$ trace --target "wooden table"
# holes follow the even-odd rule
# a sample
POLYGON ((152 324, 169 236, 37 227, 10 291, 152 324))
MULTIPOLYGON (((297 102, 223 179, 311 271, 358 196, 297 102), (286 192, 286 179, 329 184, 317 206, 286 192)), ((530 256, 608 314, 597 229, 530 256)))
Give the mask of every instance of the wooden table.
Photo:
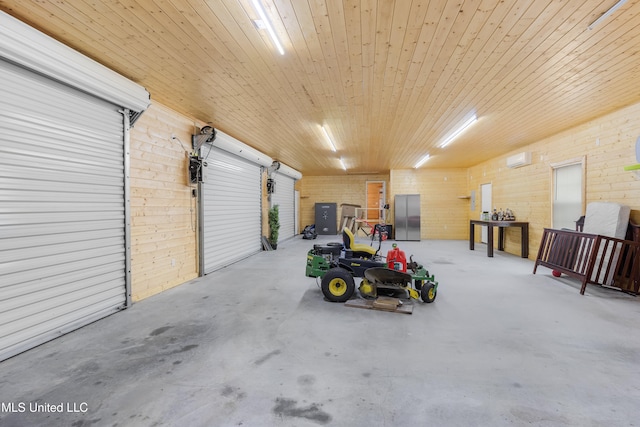
POLYGON ((521 229, 521 258, 528 258, 528 250, 529 246, 528 237, 528 222, 480 220, 470 220, 470 233, 469 242, 470 250, 474 250, 474 239, 475 225, 488 226, 487 257, 493 257, 493 228, 497 226, 499 230, 498 243, 498 250, 504 251, 504 228, 509 227, 517 227, 521 229))

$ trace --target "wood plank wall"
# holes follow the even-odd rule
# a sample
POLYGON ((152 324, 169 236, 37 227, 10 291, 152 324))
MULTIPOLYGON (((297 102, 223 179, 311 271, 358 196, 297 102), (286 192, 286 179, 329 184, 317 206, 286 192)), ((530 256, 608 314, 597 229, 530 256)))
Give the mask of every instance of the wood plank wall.
POLYGON ((394 207, 393 202, 395 194, 420 194, 421 214, 421 239, 468 239, 468 220, 469 200, 459 198, 468 195, 467 169, 424 169, 396 170, 392 170, 390 174, 390 199, 392 222, 394 207))
POLYGON ((183 283, 198 276, 197 247, 197 212, 196 199, 192 197, 192 188, 187 181, 187 161, 185 150, 179 141, 170 139, 172 135, 177 136, 187 150, 191 147, 190 139, 195 127, 195 122, 159 104, 153 103, 131 130, 131 161, 130 174, 132 234, 132 300, 137 301, 183 283))
MULTIPOLYGON (((584 156, 586 160, 586 203, 597 201, 617 202, 630 206, 634 220, 640 221, 640 179, 632 172, 624 172, 623 166, 635 164, 635 142, 640 133, 640 104, 636 104, 597 119, 494 159, 469 168, 469 190, 477 190, 476 211, 469 210, 469 218, 479 219, 481 211, 480 184, 492 183, 492 204, 500 209, 510 208, 514 211, 517 220, 528 221, 530 225, 529 253, 531 260, 535 258, 544 227, 551 227, 551 165, 584 156), (515 169, 506 168, 506 157, 524 151, 531 151, 533 164, 515 169)), ((520 239, 518 230, 507 229, 505 248, 508 253, 519 254, 520 239)), ((479 231, 476 231, 476 240, 479 240, 479 231)))
POLYGON ((338 206, 338 217, 340 217, 340 203, 356 204, 364 207, 366 202, 366 181, 385 181, 387 185, 387 201, 390 205, 389 222, 393 223, 393 199, 395 194, 421 194, 421 234, 423 239, 467 239, 469 200, 457 198, 468 194, 467 169, 423 169, 418 171, 412 170, 394 170, 387 175, 312 176, 304 176, 300 182, 301 200, 301 227, 315 222, 314 203, 327 202, 335 202, 338 206))
MULTIPOLYGON (((315 224, 315 203, 337 203, 338 210, 337 214, 338 218, 338 222, 337 226, 339 229, 341 218, 341 204, 354 204, 362 207, 366 207, 366 181, 385 181, 388 189, 389 175, 385 174, 364 174, 366 175, 326 176, 304 176, 296 185, 296 189, 300 191, 300 227, 301 231, 306 225, 315 224)), ((387 188, 387 200, 389 200, 389 191, 387 188)))

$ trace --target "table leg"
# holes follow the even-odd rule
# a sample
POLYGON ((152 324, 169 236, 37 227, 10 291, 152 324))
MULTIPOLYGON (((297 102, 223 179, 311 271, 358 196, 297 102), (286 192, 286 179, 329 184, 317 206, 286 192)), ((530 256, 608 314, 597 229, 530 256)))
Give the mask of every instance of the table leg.
POLYGON ((521 257, 524 258, 528 258, 529 245, 528 240, 529 240, 528 231, 528 224, 524 224, 521 228, 521 257))
POLYGON ((498 241, 498 250, 503 251, 504 251, 504 227, 500 227, 499 225, 498 230, 499 230, 498 241))
POLYGON ((487 256, 489 257, 493 257, 493 226, 489 224, 487 225, 488 231, 487 252, 487 256))
POLYGON ((470 223, 470 231, 469 244, 469 248, 470 250, 474 250, 474 235, 475 227, 473 223, 470 223))

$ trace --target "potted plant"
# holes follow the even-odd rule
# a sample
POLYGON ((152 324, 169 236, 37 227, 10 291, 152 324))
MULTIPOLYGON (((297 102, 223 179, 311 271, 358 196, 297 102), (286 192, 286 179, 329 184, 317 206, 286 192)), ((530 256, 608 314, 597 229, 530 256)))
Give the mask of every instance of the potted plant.
POLYGON ((268 216, 269 230, 270 230, 268 239, 270 244, 273 249, 277 249, 278 236, 280 227, 279 220, 279 205, 275 205, 269 209, 268 216))

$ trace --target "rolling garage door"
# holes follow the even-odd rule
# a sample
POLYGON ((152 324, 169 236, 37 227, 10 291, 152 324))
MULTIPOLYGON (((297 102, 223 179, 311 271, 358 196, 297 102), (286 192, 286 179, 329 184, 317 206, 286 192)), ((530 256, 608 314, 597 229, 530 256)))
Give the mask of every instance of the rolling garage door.
POLYGON ((292 238, 295 234, 295 191, 294 187, 295 183, 295 179, 280 173, 275 173, 275 191, 271 196, 271 206, 278 205, 280 226, 279 233, 279 241, 283 241, 287 239, 292 238))
POLYGON ((148 93, 133 83, 6 15, 0 13, 0 172, 0 361, 126 307, 128 297, 127 224, 126 138, 131 115, 126 100, 118 99, 118 91, 111 88, 120 85, 125 97, 138 93, 142 98, 138 113, 148 106, 148 93))
POLYGON ((217 148, 204 147, 207 165, 204 169, 204 181, 201 186, 202 222, 203 229, 202 234, 203 272, 207 274, 261 251, 261 166, 217 148))

